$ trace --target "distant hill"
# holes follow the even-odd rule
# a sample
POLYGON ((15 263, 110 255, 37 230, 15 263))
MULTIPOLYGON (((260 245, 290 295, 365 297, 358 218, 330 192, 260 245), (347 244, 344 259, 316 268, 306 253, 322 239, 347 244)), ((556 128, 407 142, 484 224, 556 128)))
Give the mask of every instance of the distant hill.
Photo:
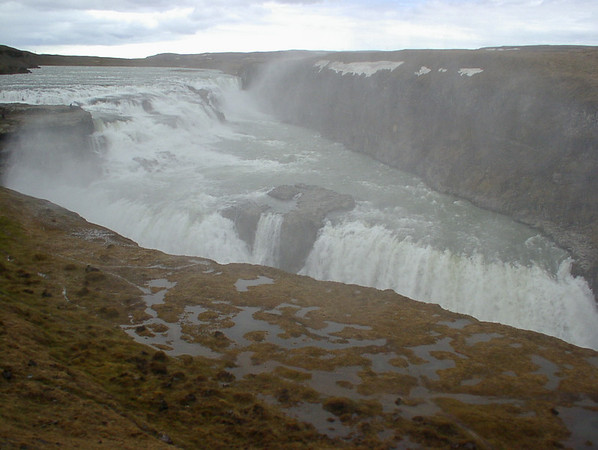
POLYGON ((38 67, 37 61, 38 55, 29 52, 23 51, 6 46, 0 44, 0 74, 28 73, 30 68, 38 67))
POLYGON ((0 74, 7 74, 28 73, 30 69, 45 65, 58 66, 116 66, 139 67, 167 67, 196 68, 222 70, 227 73, 238 74, 241 68, 251 64, 268 62, 273 59, 284 57, 294 57, 310 55, 316 55, 316 52, 301 51, 297 50, 291 51, 240 53, 213 53, 187 54, 165 53, 143 58, 132 59, 89 56, 74 56, 37 54, 16 49, 8 46, 0 45, 0 74))

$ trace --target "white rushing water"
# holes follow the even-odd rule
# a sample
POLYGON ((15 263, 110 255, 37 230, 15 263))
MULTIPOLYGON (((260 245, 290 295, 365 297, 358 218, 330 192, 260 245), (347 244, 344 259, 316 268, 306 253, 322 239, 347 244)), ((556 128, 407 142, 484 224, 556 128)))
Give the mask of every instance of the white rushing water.
POLYGON ((211 71, 140 68, 43 67, 30 74, 0 77, 0 102, 22 102, 36 104, 76 104, 91 112, 95 123, 96 154, 83 166, 67 155, 53 154, 49 164, 39 136, 12 161, 3 184, 24 193, 47 199, 75 211, 87 219, 111 228, 144 246, 178 254, 197 255, 221 261, 277 265, 283 216, 269 212, 261 215, 252 248, 238 237, 234 224, 220 214, 225 208, 242 201, 268 202, 267 192, 276 185, 301 183, 317 185, 353 196, 358 204, 353 211, 332 216, 322 228, 301 272, 312 277, 391 289, 415 299, 437 303, 450 310, 470 314, 482 320, 498 322, 546 333, 585 347, 598 348, 598 311, 586 281, 572 276, 570 256, 536 231, 497 214, 481 210, 461 200, 432 191, 416 178, 349 151, 307 130, 282 124, 256 110, 250 96, 240 90, 238 78, 211 71))

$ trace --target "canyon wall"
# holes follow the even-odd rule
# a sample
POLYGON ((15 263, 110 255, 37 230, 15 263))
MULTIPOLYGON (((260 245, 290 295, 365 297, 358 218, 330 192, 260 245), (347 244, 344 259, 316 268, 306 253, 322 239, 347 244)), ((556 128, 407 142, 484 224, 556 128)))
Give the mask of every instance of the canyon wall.
POLYGON ((244 86, 254 91, 271 113, 288 122, 314 129, 326 137, 392 166, 419 176, 433 188, 465 198, 482 207, 500 212, 540 229, 573 253, 578 261, 575 271, 588 279, 594 291, 598 292, 598 80, 598 47, 525 47, 474 50, 371 52, 333 53, 276 61, 267 65, 247 66, 242 74, 244 86))

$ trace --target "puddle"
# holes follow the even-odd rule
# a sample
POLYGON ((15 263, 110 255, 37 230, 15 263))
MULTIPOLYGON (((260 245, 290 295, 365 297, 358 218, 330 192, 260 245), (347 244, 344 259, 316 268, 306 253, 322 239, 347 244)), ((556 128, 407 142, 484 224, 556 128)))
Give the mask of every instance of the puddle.
POLYGON ((359 394, 352 389, 341 385, 337 382, 349 382, 352 386, 357 386, 361 384, 361 379, 358 374, 364 368, 360 366, 344 366, 342 367, 337 367, 332 371, 326 371, 312 370, 308 372, 312 375, 311 380, 307 380, 307 384, 313 389, 324 395, 329 396, 345 397, 354 399, 359 398, 367 398, 359 394))
MULTIPOLYGON (((383 346, 387 343, 386 339, 345 339, 332 334, 342 332, 346 327, 362 330, 371 330, 371 327, 327 321, 323 329, 304 328, 304 334, 288 338, 280 337, 287 332, 280 326, 261 319, 254 318, 254 314, 262 310, 261 307, 234 307, 240 312, 224 315, 232 323, 232 327, 217 329, 238 347, 250 346, 253 342, 245 337, 250 332, 264 332, 263 342, 271 343, 285 349, 303 348, 312 346, 329 350, 335 350, 356 347, 383 346)), ((187 306, 179 317, 177 323, 168 323, 159 318, 152 306, 163 304, 167 292, 177 284, 163 279, 150 281, 142 290, 146 294, 142 297, 146 305, 145 311, 151 318, 134 326, 123 326, 124 330, 138 342, 159 348, 171 355, 189 354, 193 356, 220 357, 221 355, 197 343, 188 342, 183 339, 181 325, 191 325, 200 327, 212 324, 199 320, 198 315, 211 309, 198 305, 187 306), (168 330, 163 332, 155 332, 152 328, 168 330), (151 330, 153 335, 145 332, 151 330)), ((296 314, 301 317, 318 308, 309 306, 305 308, 287 303, 282 303, 275 308, 267 311, 271 314, 281 316, 283 308, 297 308, 296 314)), ((256 285, 271 282, 269 278, 261 277, 257 280, 249 280, 250 285, 256 285)), ((237 290, 247 290, 247 285, 239 284, 237 290)))
POLYGON ((377 433, 378 439, 382 441, 386 441, 389 440, 395 436, 395 431, 390 429, 385 429, 377 433))
POLYGON ((314 311, 321 309, 320 307, 314 306, 306 307, 302 307, 296 304, 286 303, 281 303, 276 307, 270 310, 264 312, 276 315, 282 315, 283 313, 282 309, 289 308, 293 308, 297 309, 294 316, 298 318, 305 318, 309 312, 314 311))
POLYGON ((391 352, 389 353, 367 354, 362 354, 362 356, 369 359, 372 363, 371 370, 378 374, 386 372, 399 372, 399 367, 392 365, 390 361, 401 358, 395 353, 391 352))
POLYGON ((598 368, 598 356, 593 356, 595 357, 589 357, 585 359, 593 366, 598 368))
MULTIPOLYGON (((394 352, 383 352, 387 344, 387 339, 344 338, 337 335, 348 329, 367 332, 373 329, 369 326, 328 321, 319 329, 304 326, 298 321, 292 324, 301 326, 302 335, 285 338, 286 332, 281 325, 253 317, 260 312, 282 322, 294 318, 302 319, 320 307, 304 307, 291 303, 281 303, 273 309, 250 306, 234 306, 233 313, 219 314, 219 321, 223 318, 234 326, 217 329, 239 348, 235 367, 229 370, 238 379, 251 375, 274 372, 279 366, 310 374, 303 383, 326 397, 335 396, 356 400, 366 399, 379 401, 385 413, 398 412, 403 418, 412 419, 416 416, 431 416, 443 412, 435 401, 440 398, 449 398, 472 405, 513 404, 524 408, 522 401, 466 394, 451 394, 434 392, 424 386, 427 380, 440 380, 439 371, 456 367, 456 358, 467 358, 454 350, 451 337, 445 337, 432 344, 408 347, 422 362, 401 367, 392 364, 393 359, 407 363, 408 359, 394 352), (255 365, 251 359, 254 353, 242 349, 254 343, 247 334, 252 332, 263 332, 263 341, 287 350, 312 347, 331 351, 359 347, 378 347, 360 355, 369 360, 371 364, 335 367, 332 371, 311 370, 290 366, 271 360, 255 365), (368 369, 376 374, 391 373, 413 376, 419 383, 407 395, 417 405, 395 404, 396 395, 378 393, 368 396, 359 394, 357 387, 362 384, 360 373, 368 369), (443 352, 446 359, 435 358, 433 352, 443 352)), ((173 356, 185 354, 217 358, 221 355, 200 344, 186 341, 182 332, 182 325, 201 327, 210 326, 210 331, 214 332, 214 323, 200 320, 198 316, 207 311, 216 311, 201 305, 187 305, 175 323, 168 323, 158 317, 154 305, 163 304, 167 293, 177 284, 164 279, 157 279, 149 282, 142 290, 148 319, 140 324, 123 326, 124 331, 138 342, 160 349, 173 356)), ((321 403, 301 403, 295 406, 281 409, 290 416, 313 425, 319 432, 333 438, 349 436, 355 430, 344 425, 331 413, 323 409, 321 403)), ((594 407, 595 403, 590 405, 578 404, 570 408, 558 408, 559 416, 573 434, 565 444, 576 447, 586 443, 598 427, 598 413, 584 406, 594 407)), ((538 355, 531 355, 531 361, 539 368, 535 373, 547 377, 545 388, 549 390, 557 389, 561 380, 558 365, 538 355)), ((235 286, 238 292, 247 292, 249 287, 274 283, 272 279, 261 276, 254 280, 237 280, 235 286)), ((466 338, 465 343, 469 346, 503 337, 500 333, 475 333, 466 338)), ((468 318, 438 323, 456 329, 461 329, 472 323, 468 318)), ((461 386, 475 386, 484 380, 478 377, 461 381, 461 386)), ((393 442, 396 448, 407 448, 411 443, 407 440, 393 442)), ((381 436, 384 440, 392 439, 392 432, 386 429, 381 436)), ((267 398, 268 402, 281 406, 274 398, 267 398)), ((517 376, 513 371, 507 371, 502 375, 517 376)), ((595 364, 598 358, 587 358, 589 363, 595 364)))
POLYGON ((432 396, 429 390, 423 386, 418 386, 410 390, 411 391, 409 395, 410 400, 419 400, 422 402, 413 406, 402 404, 397 406, 398 411, 400 412, 402 416, 410 420, 417 416, 431 416, 442 412, 441 408, 432 401, 432 396))
POLYGON ((257 286, 265 284, 273 284, 274 280, 270 278, 264 276, 260 276, 256 279, 252 280, 238 279, 234 285, 238 292, 247 292, 249 287, 257 286))
POLYGON ((184 312, 176 323, 169 323, 159 318, 152 306, 162 304, 168 291, 177 284, 164 279, 156 279, 151 281, 142 290, 145 294, 142 298, 146 305, 145 313, 151 317, 137 325, 122 325, 123 330, 137 342, 161 350, 172 356, 179 356, 185 354, 193 356, 202 356, 210 358, 217 358, 221 355, 197 343, 192 343, 183 339, 181 323, 189 321, 189 316, 193 314, 196 316, 207 309, 200 306, 187 306, 184 312), (142 334, 146 332, 152 335, 142 334), (161 290, 155 291, 156 287, 161 290))
POLYGON ((344 425, 331 413, 325 410, 321 404, 306 403, 302 403, 292 407, 282 409, 286 414, 299 420, 313 425, 319 433, 324 434, 331 438, 341 437, 346 437, 352 432, 351 428, 344 425))
MULTIPOLYGON (((251 358, 254 352, 249 351, 247 352, 242 352, 237 355, 236 364, 238 366, 227 370, 234 375, 238 379, 239 379, 247 375, 258 375, 262 373, 273 372, 276 368, 284 365, 276 361, 270 360, 260 364, 254 364, 251 358)), ((292 368, 295 370, 300 370, 296 368, 292 368)))
MULTIPOLYGON (((424 376, 431 380, 438 381, 440 378, 437 373, 438 371, 455 367, 456 365, 454 360, 449 358, 445 359, 438 359, 431 355, 431 352, 448 352, 457 355, 454 350, 450 343, 453 339, 449 337, 446 337, 433 344, 417 346, 418 347, 407 347, 418 357, 428 362, 421 364, 411 364, 406 370, 408 374, 418 377, 424 376)), ((458 355, 463 358, 463 355, 458 355)))
POLYGON ((296 309, 302 309, 299 305, 287 303, 282 303, 272 309, 264 311, 270 314, 281 316, 283 315, 283 309, 291 308, 296 309))
POLYGON ((408 436, 403 436, 400 441, 395 444, 392 448, 396 450, 409 450, 420 449, 425 448, 420 444, 416 443, 410 440, 408 436))
POLYGON ((239 379, 247 375, 256 375, 273 372, 278 367, 282 367, 301 372, 311 376, 303 382, 305 385, 310 387, 319 393, 325 396, 335 396, 353 398, 365 398, 350 388, 341 386, 338 382, 347 382, 355 386, 361 384, 361 379, 358 374, 364 368, 360 366, 350 366, 338 367, 331 371, 315 370, 308 370, 301 368, 280 363, 276 361, 269 360, 259 364, 254 364, 251 358, 254 353, 250 351, 237 354, 236 365, 238 366, 228 370, 239 379))
POLYGON ((511 404, 524 408, 525 405, 523 401, 515 399, 508 399, 465 394, 434 393, 422 385, 412 389, 409 395, 410 399, 421 400, 420 404, 413 406, 402 404, 396 407, 404 417, 411 420, 416 416, 425 416, 437 414, 441 414, 442 410, 434 401, 435 399, 444 398, 454 399, 463 403, 474 405, 511 404))
POLYGON ((315 311, 320 309, 320 307, 313 306, 311 307, 305 307, 296 313, 296 317, 301 318, 305 318, 308 313, 312 311, 315 311))
POLYGON ((463 380, 461 381, 460 385, 463 386, 473 386, 477 385, 483 381, 482 379, 478 378, 471 378, 473 379, 463 380))
POLYGON ((267 333, 264 341, 275 343, 282 340, 277 336, 285 331, 278 326, 262 320, 253 318, 253 314, 261 310, 261 307, 239 307, 241 311, 229 319, 235 324, 229 328, 223 328, 219 329, 227 338, 233 341, 239 346, 250 346, 252 342, 244 337, 247 333, 259 331, 263 331, 267 333))
POLYGON ((553 390, 557 389, 561 381, 561 377, 559 377, 555 374, 560 370, 558 366, 552 362, 538 355, 532 355, 531 358, 533 363, 541 368, 532 374, 540 374, 546 376, 548 380, 544 387, 546 389, 553 390))
POLYGON ((338 323, 328 321, 325 328, 317 330, 305 326, 305 333, 299 336, 288 338, 281 338, 286 332, 280 326, 261 319, 257 319, 253 317, 255 313, 261 311, 261 307, 237 307, 242 310, 229 318, 235 324, 229 328, 218 329, 227 337, 239 346, 247 346, 253 343, 245 337, 246 333, 259 331, 266 332, 262 342, 270 343, 289 350, 308 347, 316 347, 328 350, 336 350, 356 347, 383 346, 387 343, 386 339, 369 340, 365 339, 346 339, 335 336, 331 333, 337 333, 348 327, 366 330, 371 328, 359 325, 338 323))
POLYGON ((573 407, 569 408, 563 407, 558 407, 557 410, 559 414, 558 416, 563 422, 571 434, 563 443, 568 448, 580 449, 583 448, 598 448, 598 411, 588 409, 580 407, 573 407))
POLYGON ((466 345, 470 346, 474 345, 478 343, 488 342, 496 338, 504 337, 502 334, 496 333, 478 333, 470 336, 465 339, 466 345))

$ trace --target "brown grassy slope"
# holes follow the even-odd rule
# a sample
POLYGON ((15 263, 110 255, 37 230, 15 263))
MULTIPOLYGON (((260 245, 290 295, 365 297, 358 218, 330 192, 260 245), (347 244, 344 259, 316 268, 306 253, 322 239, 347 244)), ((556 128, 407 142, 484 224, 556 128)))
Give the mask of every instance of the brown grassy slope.
MULTIPOLYGON (((314 280, 263 267, 236 264, 224 266, 198 258, 178 257, 140 248, 130 241, 52 204, 0 189, 0 386, 0 447, 132 448, 161 448, 172 442, 181 448, 390 448, 411 443, 426 448, 558 448, 580 442, 569 416, 596 418, 598 414, 598 353, 570 345, 557 339, 496 324, 487 324, 385 291, 314 280), (186 325, 185 340, 217 354, 214 359, 186 356, 173 357, 173 345, 153 347, 135 344, 118 325, 134 323, 139 339, 161 333, 157 327, 143 326, 148 317, 143 292, 160 292, 149 282, 162 279, 176 284, 153 310, 170 326, 180 321, 187 306, 202 307, 202 327, 186 325), (239 313, 252 306, 255 326, 234 342, 225 336, 239 313), (301 407, 317 412, 322 420, 307 416, 326 436, 284 414, 301 407), (240 292, 234 285, 239 279, 250 280, 267 276, 274 282, 240 292), (323 331, 330 322, 349 325, 323 338, 323 331), (283 346, 294 339, 314 341, 312 346, 283 346), (375 357, 389 358, 385 369, 372 364, 375 357), (326 432, 332 427, 349 430, 342 437, 326 432), (272 327, 280 327, 277 337, 266 331, 272 327)), ((594 435, 581 432, 582 444, 597 445, 594 435)))
POLYGON ((85 268, 100 257, 128 252, 136 264, 158 263, 169 264, 176 260, 159 253, 140 249, 134 243, 110 233, 112 252, 101 243, 73 237, 70 231, 96 229, 77 216, 45 203, 36 202, 2 189, 0 204, 0 363, 3 375, 0 381, 0 448, 42 448, 60 446, 71 448, 166 448, 171 440, 184 448, 221 447, 269 446, 285 441, 289 446, 304 447, 306 442, 324 448, 330 445, 309 428, 281 416, 249 394, 237 389, 224 389, 215 378, 222 364, 189 358, 171 358, 156 350, 134 343, 115 325, 122 320, 125 308, 139 300, 139 292, 129 280, 85 268))

